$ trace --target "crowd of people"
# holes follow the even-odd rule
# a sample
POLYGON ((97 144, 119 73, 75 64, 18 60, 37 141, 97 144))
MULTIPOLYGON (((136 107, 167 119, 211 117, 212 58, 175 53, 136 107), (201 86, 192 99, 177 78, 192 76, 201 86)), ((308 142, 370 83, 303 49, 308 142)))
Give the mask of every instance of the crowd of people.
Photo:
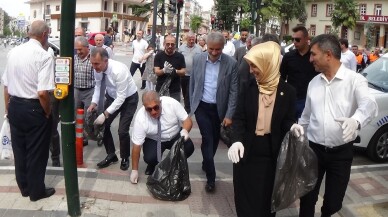
MULTIPOLYGON (((377 104, 368 90, 366 79, 355 70, 377 59, 378 49, 368 58, 355 46, 349 51, 347 40, 328 34, 319 35, 310 40, 306 27, 298 26, 293 29, 292 39, 296 49, 282 55, 278 37, 269 33, 257 38, 246 29, 241 29, 239 40, 232 40, 228 31, 214 31, 203 37, 198 37, 193 33, 186 34, 184 43, 177 48, 175 37, 170 34, 163 38, 163 51, 146 41, 142 30, 137 31, 132 45, 133 55, 130 69, 124 64, 112 59, 114 46, 100 34, 95 37, 96 46, 90 46, 81 28, 75 29, 74 82, 75 107, 99 114, 93 124, 105 127, 103 142, 107 155, 96 167, 104 168, 119 161, 110 124, 120 115, 118 133, 121 163, 119 168, 125 171, 131 167, 130 181, 135 184, 139 181, 139 162, 141 150, 147 167, 145 171, 146 176, 152 174, 166 149, 170 149, 179 138, 184 137, 184 153, 188 159, 194 152, 194 145, 190 137, 194 116, 201 135, 202 169, 206 175, 205 192, 212 193, 216 191, 216 165, 214 161, 220 138, 221 126, 231 128, 231 143, 228 150, 228 157, 233 164, 233 182, 236 211, 238 216, 276 216, 271 211, 271 196, 274 184, 276 163, 282 141, 288 131, 299 140, 307 139, 318 160, 318 179, 315 189, 300 199, 300 217, 313 217, 321 183, 325 175, 325 194, 321 211, 323 217, 329 217, 340 210, 349 180, 353 155, 352 145, 360 129, 369 123, 377 114, 377 104), (143 81, 139 91, 132 76, 138 71, 142 74, 143 81), (139 96, 143 105, 138 108, 139 96), (133 120, 133 130, 128 131, 133 120)), ((53 166, 60 166, 58 137, 51 136, 58 123, 58 116, 52 126, 56 108, 50 105, 50 91, 54 88, 53 57, 45 49, 50 27, 43 21, 35 21, 31 24, 30 41, 10 51, 2 80, 4 85, 6 113, 10 121, 15 161, 15 171, 17 183, 23 196, 29 196, 32 202, 55 194, 54 188, 46 188, 44 180, 49 154, 50 136, 56 152, 52 152, 53 166), (27 60, 21 63, 20 58, 27 60)), ((84 146, 88 143, 85 137, 84 146)))

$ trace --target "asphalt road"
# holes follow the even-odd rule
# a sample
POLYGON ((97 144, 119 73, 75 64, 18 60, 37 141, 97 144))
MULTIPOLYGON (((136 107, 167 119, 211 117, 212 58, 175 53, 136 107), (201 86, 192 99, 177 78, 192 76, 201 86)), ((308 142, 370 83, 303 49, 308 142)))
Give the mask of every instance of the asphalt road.
MULTIPOLYGON (((123 63, 130 67, 131 59, 131 54, 129 51, 128 53, 129 47, 127 48, 120 46, 116 46, 114 50, 116 52, 114 57, 112 58, 123 63)), ((353 165, 368 165, 375 164, 374 162, 367 158, 366 151, 360 148, 354 148, 354 156, 353 165)), ((7 49, 6 47, 5 49, 3 45, 0 45, 0 68, 1 76, 3 73, 5 68, 6 62, 6 58, 8 53, 13 47, 14 46, 7 45, 7 49)), ((141 80, 140 73, 136 72, 134 76, 135 81, 138 87, 142 86, 141 85, 141 80)), ((5 113, 4 112, 4 100, 0 99, 0 115, 5 113)), ((118 122, 116 121, 115 121, 112 126, 112 132, 116 132, 118 122)), ((0 96, 2 99, 3 93, 3 89, 1 86, 0 91, 0 96)), ((140 105, 140 100, 139 103, 140 105)))

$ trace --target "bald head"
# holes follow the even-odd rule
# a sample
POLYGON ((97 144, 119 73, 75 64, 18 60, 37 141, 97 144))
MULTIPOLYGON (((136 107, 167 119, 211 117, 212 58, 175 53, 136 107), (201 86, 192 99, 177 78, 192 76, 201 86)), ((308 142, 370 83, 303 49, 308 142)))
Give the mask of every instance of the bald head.
POLYGON ((49 33, 50 35, 50 30, 47 24, 47 23, 42 20, 35 20, 31 25, 31 27, 29 31, 29 37, 38 41, 44 46, 47 44, 49 33))
POLYGON ((95 41, 96 46, 98 47, 102 47, 104 43, 104 36, 101 34, 96 34, 94 39, 95 41))
POLYGON ((157 103, 158 105, 160 102, 160 97, 158 93, 158 92, 151 90, 147 90, 149 91, 144 92, 142 96, 142 99, 143 105, 146 104, 153 102, 157 103))

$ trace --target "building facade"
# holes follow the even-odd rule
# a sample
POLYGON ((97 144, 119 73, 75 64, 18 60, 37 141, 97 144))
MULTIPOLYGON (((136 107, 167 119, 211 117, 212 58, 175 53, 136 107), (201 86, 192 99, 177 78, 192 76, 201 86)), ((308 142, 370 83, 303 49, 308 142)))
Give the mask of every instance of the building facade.
MULTIPOLYGON (((388 43, 387 39, 388 33, 388 16, 383 16, 388 14, 388 0, 382 0, 378 1, 374 0, 366 0, 360 1, 356 0, 361 18, 357 21, 354 29, 345 29, 344 32, 338 32, 346 38, 347 38, 350 45, 358 45, 361 47, 367 47, 367 36, 368 28, 371 33, 370 38, 372 47, 381 47, 388 48, 388 43)), ((305 25, 311 36, 319 35, 320 34, 333 32, 333 29, 331 19, 331 14, 334 9, 334 1, 307 0, 306 5, 307 19, 305 25)), ((299 20, 294 20, 289 23, 289 28, 285 31, 292 35, 292 28, 298 25, 303 25, 297 21, 299 20)))
MULTIPOLYGON (((145 30, 148 21, 147 14, 143 15, 140 17, 134 16, 132 13, 131 5, 144 5, 148 1, 138 0, 77 0, 76 9, 75 27, 83 27, 88 32, 99 32, 106 31, 107 28, 111 26, 119 33, 123 33, 124 29, 128 28, 133 35, 137 30, 145 30)), ((30 5, 30 21, 39 20, 43 19, 51 26, 51 37, 59 37, 60 33, 61 11, 61 0, 31 0, 28 2, 30 5)))

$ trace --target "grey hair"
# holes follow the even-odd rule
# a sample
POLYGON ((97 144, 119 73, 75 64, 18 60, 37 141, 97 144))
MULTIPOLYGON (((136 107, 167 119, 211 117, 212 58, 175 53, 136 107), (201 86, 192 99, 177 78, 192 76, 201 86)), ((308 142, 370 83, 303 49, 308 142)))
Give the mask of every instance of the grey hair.
POLYGON ((195 33, 194 33, 190 31, 191 32, 186 33, 186 37, 191 37, 196 36, 195 33))
POLYGON ((109 59, 109 56, 107 51, 105 51, 107 50, 101 47, 93 47, 95 48, 91 49, 91 54, 90 52, 91 57, 96 57, 98 53, 100 55, 102 59, 109 59))
POLYGON ((311 47, 316 44, 321 51, 326 52, 330 50, 335 58, 340 59, 341 59, 341 50, 339 41, 337 36, 332 34, 320 34, 322 35, 315 36, 311 42, 310 47, 311 47))
POLYGON ((209 34, 208 33, 206 40, 207 43, 212 42, 220 43, 225 44, 226 42, 224 36, 219 32, 213 32, 209 34))
POLYGON ((258 37, 256 37, 252 39, 251 44, 252 47, 258 44, 262 43, 262 39, 258 37))
POLYGON ((146 102, 155 102, 159 103, 160 102, 160 98, 159 93, 153 90, 147 90, 143 93, 142 98, 143 105, 146 102))
POLYGON ((31 25, 31 27, 29 31, 29 35, 31 36, 38 37, 42 35, 43 33, 44 32, 49 30, 47 23, 42 20, 35 20, 31 25))
POLYGON ((89 43, 86 37, 82 36, 77 36, 75 39, 75 43, 78 42, 84 47, 89 47, 89 43))

